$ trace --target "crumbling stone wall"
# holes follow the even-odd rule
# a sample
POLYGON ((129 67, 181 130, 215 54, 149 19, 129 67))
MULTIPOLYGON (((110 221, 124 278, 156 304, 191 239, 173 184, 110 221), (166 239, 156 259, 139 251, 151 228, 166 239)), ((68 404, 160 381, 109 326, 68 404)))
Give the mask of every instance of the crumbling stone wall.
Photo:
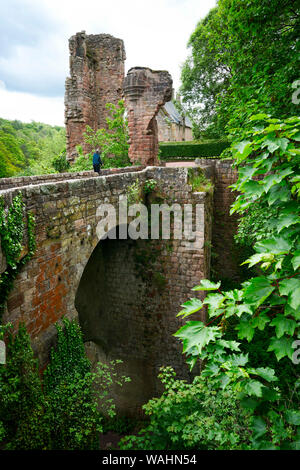
POLYGON ((82 145, 85 152, 90 150, 87 145, 83 143, 83 135, 87 124, 94 129, 106 128, 106 118, 109 114, 104 105, 109 102, 116 104, 121 99, 124 74, 125 51, 123 41, 107 34, 88 35, 83 31, 69 38, 70 62, 70 78, 66 78, 65 93, 65 119, 67 142, 67 156, 69 160, 73 160, 76 154, 76 145, 82 145))
POLYGON ((236 183, 238 176, 237 168, 233 168, 233 160, 215 160, 215 179, 213 223, 212 239, 213 251, 215 255, 212 262, 215 271, 219 278, 227 282, 239 281, 241 270, 240 265, 242 261, 238 248, 234 240, 234 236, 237 230, 238 222, 238 214, 230 215, 230 208, 238 194, 232 191, 230 185, 236 183))
POLYGON ((171 100, 172 96, 172 79, 169 73, 165 71, 153 71, 148 68, 135 67, 129 70, 124 82, 124 89, 125 103, 128 114, 128 124, 130 140, 129 157, 132 162, 139 162, 144 165, 158 165, 158 131, 156 117, 159 110, 166 102, 171 100))
POLYGON ((237 195, 230 187, 237 181, 238 175, 237 169, 233 167, 233 160, 221 160, 217 159, 196 159, 200 166, 210 167, 214 185, 213 205, 212 242, 212 258, 211 263, 213 277, 219 280, 222 280, 224 285, 230 285, 230 283, 240 281, 241 277, 241 269, 240 264, 244 260, 234 240, 234 236, 237 231, 238 221, 238 214, 230 215, 230 209, 237 195))
POLYGON ((35 213, 36 220, 37 252, 18 276, 8 300, 3 322, 11 321, 15 327, 20 321, 25 322, 42 365, 48 360, 49 350, 55 339, 54 323, 64 315, 68 317, 79 317, 93 357, 107 360, 119 358, 125 362, 123 372, 133 377, 133 382, 123 387, 120 396, 120 407, 133 413, 139 405, 157 393, 159 383, 156 378, 159 366, 171 364, 182 378, 190 378, 181 350, 181 344, 171 335, 185 322, 176 316, 182 303, 192 295, 191 289, 202 279, 208 277, 209 243, 211 219, 211 195, 207 193, 193 193, 188 181, 187 169, 154 167, 139 171, 25 186, 0 191, 6 207, 10 204, 14 195, 21 191, 27 209, 35 213), (102 203, 111 203, 118 209, 119 196, 125 195, 128 187, 138 180, 142 185, 148 179, 155 179, 159 185, 160 203, 199 204, 201 228, 199 234, 199 249, 186 250, 185 240, 143 240, 141 246, 138 242, 111 240, 104 242, 103 250, 96 234, 98 220, 97 209, 102 203), (100 281, 97 291, 94 276, 88 275, 95 248, 96 260, 92 261, 92 269, 99 269, 98 281, 105 279, 109 286, 106 292, 100 281), (83 307, 82 281, 92 288, 85 297, 90 303, 83 307), (99 321, 94 337, 90 337, 88 325, 93 325, 95 321, 99 321), (109 335, 112 339, 108 350, 103 345, 109 335), (101 248, 106 261, 101 261, 101 248), (77 300, 75 309, 75 299, 78 291, 77 300))

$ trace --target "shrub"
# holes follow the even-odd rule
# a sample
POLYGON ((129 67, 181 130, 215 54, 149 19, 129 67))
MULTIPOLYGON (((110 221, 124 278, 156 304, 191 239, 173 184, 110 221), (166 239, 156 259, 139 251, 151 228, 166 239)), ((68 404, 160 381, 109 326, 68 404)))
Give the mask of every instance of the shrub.
POLYGON ((44 373, 44 389, 47 394, 55 390, 55 387, 62 382, 74 380, 74 377, 79 375, 83 377, 89 372, 91 371, 91 365, 85 354, 84 346, 81 329, 78 323, 63 318, 62 325, 56 323, 57 335, 57 346, 51 350, 51 359, 44 373))
MULTIPOLYGON (((249 228, 249 207, 254 218, 264 210, 267 214, 263 223, 264 234, 261 229, 252 239, 254 254, 243 263, 257 270, 259 275, 253 278, 251 274, 239 288, 228 291, 220 291, 221 282, 214 283, 209 280, 203 280, 192 290, 207 292, 204 302, 196 297, 183 304, 184 309, 177 315, 186 317, 200 310, 207 305, 208 321, 189 321, 174 334, 183 342, 184 352, 191 367, 200 359, 206 365, 201 373, 209 378, 210 382, 223 389, 230 386, 238 390, 242 406, 251 411, 251 448, 256 449, 300 449, 300 384, 297 346, 300 333, 300 304, 299 197, 300 193, 299 176, 299 153, 300 119, 296 115, 282 121, 261 113, 251 117, 243 130, 244 140, 235 142, 232 148, 238 170, 238 180, 232 187, 239 193, 231 209, 231 213, 238 213, 247 220, 245 227, 249 228), (227 323, 235 323, 235 334, 230 341, 226 337, 227 323), (261 340, 259 348, 273 355, 273 361, 265 353, 261 361, 254 354, 259 349, 257 339, 261 340), (243 347, 246 340, 251 347, 243 347)), ((241 130, 237 129, 237 136, 241 136, 241 130)))
POLYGON ((162 368, 159 377, 164 386, 163 394, 158 398, 154 398, 143 406, 146 414, 150 419, 150 423, 135 436, 127 436, 121 440, 119 445, 121 449, 170 450, 196 449, 200 450, 227 449, 236 449, 247 445, 250 434, 248 427, 248 415, 240 407, 233 389, 229 388, 225 391, 215 391, 205 377, 197 376, 191 385, 185 381, 176 379, 176 374, 171 367, 162 368))
POLYGON ((128 127, 127 119, 125 116, 125 108, 123 100, 119 100, 117 105, 108 102, 106 105, 109 115, 106 119, 106 125, 107 129, 101 129, 95 130, 88 126, 84 135, 84 141, 93 148, 99 147, 101 150, 101 156, 104 168, 121 167, 125 167, 131 165, 128 155, 129 144, 128 127))
POLYGON ((194 168, 188 170, 188 182, 192 187, 193 192, 207 192, 211 190, 212 190, 212 184, 210 180, 206 178, 204 174, 202 169, 200 168, 194 169, 194 168))
POLYGON ((38 369, 37 362, 34 358, 29 336, 24 325, 20 324, 17 333, 13 336, 11 328, 6 328, 8 334, 6 356, 7 358, 6 365, 0 365, 0 422, 2 422, 2 435, 8 443, 6 449, 26 449, 43 448, 47 439, 47 432, 40 432, 40 419, 43 415, 44 399, 38 369))
POLYGON ((70 164, 66 157, 66 150, 64 150, 61 154, 55 157, 52 161, 52 165, 56 171, 60 173, 68 171, 70 164))

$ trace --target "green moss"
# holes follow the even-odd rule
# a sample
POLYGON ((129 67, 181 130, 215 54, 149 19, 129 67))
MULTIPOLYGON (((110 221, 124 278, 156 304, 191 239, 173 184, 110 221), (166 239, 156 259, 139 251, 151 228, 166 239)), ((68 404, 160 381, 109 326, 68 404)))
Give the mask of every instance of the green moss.
POLYGON ((167 282, 166 278, 159 272, 154 272, 153 275, 153 279, 154 283, 159 290, 161 290, 166 287, 167 282))

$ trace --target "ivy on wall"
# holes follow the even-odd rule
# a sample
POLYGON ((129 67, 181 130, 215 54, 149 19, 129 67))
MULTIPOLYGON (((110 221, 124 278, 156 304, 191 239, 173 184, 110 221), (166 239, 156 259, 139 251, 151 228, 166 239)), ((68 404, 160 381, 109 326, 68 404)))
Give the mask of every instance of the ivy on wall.
POLYGON ((4 200, 2 196, 0 199, 0 227, 1 249, 7 265, 5 271, 0 276, 0 323, 2 317, 7 299, 13 287, 14 281, 24 265, 31 259, 35 251, 36 246, 35 237, 35 220, 33 214, 29 211, 24 218, 24 211, 25 205, 23 201, 21 192, 13 198, 12 203, 8 209, 5 209, 4 200), (23 248, 23 242, 26 229, 27 229, 27 253, 22 256, 23 248))

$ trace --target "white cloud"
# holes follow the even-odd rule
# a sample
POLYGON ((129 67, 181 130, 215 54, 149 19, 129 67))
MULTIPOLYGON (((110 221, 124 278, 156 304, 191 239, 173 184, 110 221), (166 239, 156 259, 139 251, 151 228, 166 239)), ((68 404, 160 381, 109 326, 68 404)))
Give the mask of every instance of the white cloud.
MULTIPOLYGON (((24 114, 29 115, 34 112, 31 119, 37 120, 38 104, 49 107, 49 113, 45 112, 45 108, 40 107, 40 122, 46 115, 57 116, 57 124, 62 124, 63 118, 58 117, 63 115, 63 95, 65 78, 68 74, 68 38, 79 31, 85 30, 87 34, 108 33, 124 40, 127 58, 126 63, 126 71, 133 66, 145 66, 158 70, 163 69, 169 71, 173 78, 174 88, 178 90, 180 83, 180 67, 187 56, 187 42, 198 21, 206 15, 211 8, 215 6, 216 0, 153 0, 149 2, 138 0, 106 0, 49 0, 10 0, 10 2, 1 2, 0 11, 0 43, 5 44, 0 50, 0 79, 6 83, 7 90, 22 92, 17 96, 22 97, 18 107, 14 110, 16 118, 21 119, 24 114), (27 103, 30 95, 37 95, 48 97, 61 97, 61 99, 36 98, 34 109, 23 109, 23 103, 27 103), (60 107, 60 111, 55 111, 56 106, 60 107)), ((2 112, 3 106, 0 102, 0 116, 4 117, 2 112)), ((16 96, 7 92, 5 98, 16 96)))
POLYGON ((64 125, 64 110, 63 97, 53 98, 42 97, 26 93, 8 91, 0 86, 0 117, 11 120, 19 120, 25 122, 37 121, 53 125, 64 125))

